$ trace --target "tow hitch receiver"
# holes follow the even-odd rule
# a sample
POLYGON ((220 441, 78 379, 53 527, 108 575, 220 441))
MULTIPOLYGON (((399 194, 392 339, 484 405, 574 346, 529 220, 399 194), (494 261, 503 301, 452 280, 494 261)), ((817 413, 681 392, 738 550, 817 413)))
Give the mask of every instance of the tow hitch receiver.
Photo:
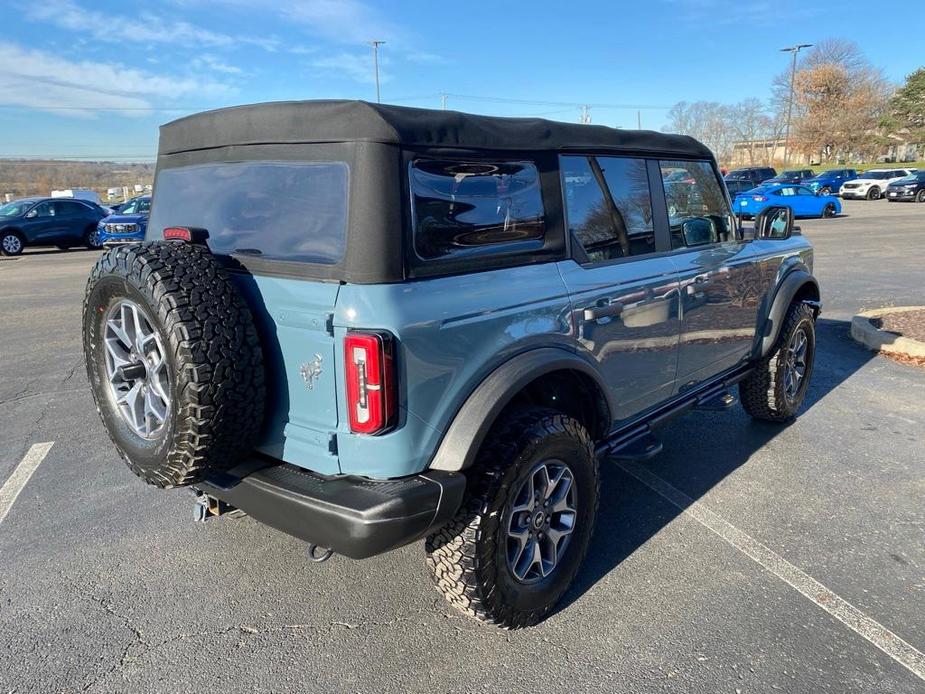
POLYGON ((246 515, 244 512, 229 504, 217 498, 204 493, 200 491, 195 491, 193 515, 194 522, 204 522, 213 517, 225 516, 234 517, 240 517, 246 515))

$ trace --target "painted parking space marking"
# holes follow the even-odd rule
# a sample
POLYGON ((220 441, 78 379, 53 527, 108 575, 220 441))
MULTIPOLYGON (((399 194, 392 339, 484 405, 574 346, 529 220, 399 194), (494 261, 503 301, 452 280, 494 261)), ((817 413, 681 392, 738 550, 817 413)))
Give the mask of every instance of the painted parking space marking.
POLYGON ((865 614, 819 582, 752 537, 737 528, 707 508, 643 467, 635 464, 616 462, 620 468, 667 500, 689 516, 786 583, 903 666, 919 678, 925 681, 925 654, 865 614))
POLYGON ((33 444, 22 460, 16 467, 10 476, 0 489, 0 524, 4 521, 17 498, 35 471, 45 458, 55 442, 33 444))

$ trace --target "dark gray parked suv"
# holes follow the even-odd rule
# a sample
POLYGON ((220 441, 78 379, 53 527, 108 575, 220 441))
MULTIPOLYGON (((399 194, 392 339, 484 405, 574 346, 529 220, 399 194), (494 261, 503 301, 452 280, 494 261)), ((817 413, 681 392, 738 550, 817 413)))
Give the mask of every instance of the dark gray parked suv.
POLYGON ((547 615, 572 582, 587 551, 599 502, 599 461, 612 457, 641 462, 658 453, 657 427, 692 408, 728 407, 734 384, 749 415, 780 423, 798 413, 812 372, 820 291, 812 274, 812 247, 793 230, 789 208, 766 209, 748 234, 738 226, 711 151, 690 137, 527 119, 508 119, 344 101, 257 104, 200 114, 168 124, 161 131, 154 200, 145 243, 111 249, 102 255, 89 278, 84 308, 85 360, 98 409, 115 445, 134 473, 158 487, 192 486, 201 518, 240 512, 307 541, 312 557, 368 557, 423 538, 435 584, 451 603, 473 617, 508 627, 530 626, 547 615))

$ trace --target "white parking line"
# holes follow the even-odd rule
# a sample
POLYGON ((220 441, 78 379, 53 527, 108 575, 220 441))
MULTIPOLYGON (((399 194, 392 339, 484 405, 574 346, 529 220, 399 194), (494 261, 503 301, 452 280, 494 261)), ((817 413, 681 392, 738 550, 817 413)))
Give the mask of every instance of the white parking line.
POLYGON ((16 467, 10 476, 0 489, 0 523, 3 522, 20 493, 52 447, 54 442, 33 444, 23 459, 16 467))
POLYGON ((758 541, 729 523, 706 507, 639 465, 617 462, 619 467, 666 499, 685 513, 786 583, 892 658, 921 679, 925 681, 925 655, 885 627, 869 617, 845 600, 758 541))

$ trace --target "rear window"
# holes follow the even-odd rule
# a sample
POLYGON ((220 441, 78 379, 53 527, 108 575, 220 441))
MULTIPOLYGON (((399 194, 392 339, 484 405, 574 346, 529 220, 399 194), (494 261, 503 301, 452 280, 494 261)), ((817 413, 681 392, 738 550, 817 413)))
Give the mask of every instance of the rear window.
POLYGON ((237 253, 281 260, 331 265, 339 263, 344 253, 346 238, 349 169, 344 162, 288 162, 253 161, 206 164, 161 170, 156 179, 154 204, 148 233, 158 238, 164 228, 174 226, 201 227, 209 231, 208 246, 217 255, 237 253))
POLYGON ((527 252, 541 250, 545 242, 545 218, 538 171, 532 162, 503 162, 443 160, 419 160, 412 162, 410 171, 415 253, 424 260, 465 258, 502 253, 527 252))

